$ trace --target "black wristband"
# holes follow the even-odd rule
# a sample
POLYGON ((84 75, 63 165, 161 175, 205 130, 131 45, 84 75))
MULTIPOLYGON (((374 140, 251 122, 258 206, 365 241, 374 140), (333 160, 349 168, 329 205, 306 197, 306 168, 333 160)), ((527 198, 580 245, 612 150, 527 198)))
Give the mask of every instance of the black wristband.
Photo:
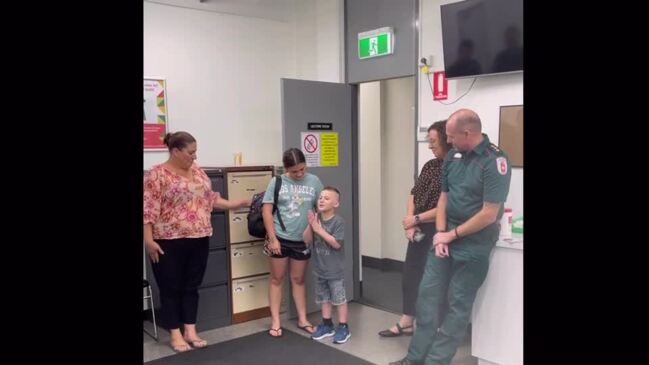
POLYGON ((460 237, 457 230, 457 225, 454 230, 456 237, 456 239, 459 239, 460 237))

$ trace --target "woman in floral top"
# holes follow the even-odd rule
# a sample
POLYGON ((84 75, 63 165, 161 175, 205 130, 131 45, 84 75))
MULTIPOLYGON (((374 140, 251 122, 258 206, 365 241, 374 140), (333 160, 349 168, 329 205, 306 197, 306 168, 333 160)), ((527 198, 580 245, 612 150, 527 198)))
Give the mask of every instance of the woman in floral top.
POLYGON ((161 325, 170 331, 170 345, 174 351, 183 352, 193 347, 204 347, 208 344, 197 335, 195 327, 198 303, 198 287, 203 279, 207 263, 209 244, 209 238, 212 234, 211 212, 214 208, 227 209, 234 209, 251 205, 249 200, 227 201, 211 190, 211 181, 202 169, 195 164, 197 147, 195 138, 185 131, 165 135, 164 142, 170 153, 166 162, 152 167, 144 177, 144 240, 146 249, 152 263, 153 272, 160 291, 161 305, 161 325), (184 337, 180 330, 181 324, 184 328, 184 337))
POLYGON ((437 203, 441 193, 441 175, 443 161, 451 147, 448 143, 445 129, 447 121, 439 121, 432 124, 428 129, 429 148, 436 158, 429 161, 425 164, 410 193, 407 204, 407 213, 402 222, 408 242, 408 246, 403 269, 402 285, 403 297, 403 314, 400 319, 392 328, 381 331, 379 335, 383 337, 395 337, 403 335, 413 335, 413 322, 415 315, 415 305, 418 293, 419 284, 422 278, 427 256, 432 246, 432 238, 436 232, 434 223, 436 215, 437 203))

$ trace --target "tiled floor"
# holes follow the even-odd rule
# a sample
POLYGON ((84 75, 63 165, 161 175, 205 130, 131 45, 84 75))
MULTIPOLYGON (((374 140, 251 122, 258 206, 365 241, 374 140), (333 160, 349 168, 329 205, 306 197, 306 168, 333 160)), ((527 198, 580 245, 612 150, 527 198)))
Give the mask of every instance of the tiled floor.
MULTIPOLYGON (((396 322, 400 316, 395 314, 357 303, 349 303, 349 324, 352 335, 347 343, 340 345, 331 344, 331 337, 323 340, 323 343, 359 357, 373 363, 383 365, 404 357, 411 337, 381 338, 376 334, 381 330, 387 328, 396 322)), ((208 341, 208 344, 213 344, 244 336, 268 329, 270 324, 269 317, 257 320, 238 324, 200 333, 201 337, 208 341)), ((162 329, 160 333, 160 341, 156 342, 144 333, 144 362, 167 356, 171 356, 175 353, 168 347, 168 333, 162 329)), ((468 343, 460 347, 451 365, 476 365, 478 360, 470 355, 470 346, 468 343)), ((284 318, 281 326, 304 336, 309 335, 296 328, 295 320, 289 321, 284 318)), ((314 325, 320 322, 320 314, 316 312, 308 316, 314 325)), ((337 321, 334 314, 334 323, 337 321)), ((299 365, 297 362, 290 365, 299 365)))

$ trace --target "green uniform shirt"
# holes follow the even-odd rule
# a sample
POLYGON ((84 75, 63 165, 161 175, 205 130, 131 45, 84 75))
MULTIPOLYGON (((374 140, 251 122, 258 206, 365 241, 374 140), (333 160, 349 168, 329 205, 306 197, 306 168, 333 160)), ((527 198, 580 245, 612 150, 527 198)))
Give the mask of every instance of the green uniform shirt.
MULTIPOLYGON (((460 152, 455 149, 449 151, 443 165, 442 182, 442 191, 447 193, 446 217, 449 229, 462 224, 481 210, 485 202, 494 203, 505 203, 509 191, 511 176, 511 170, 508 157, 500 148, 490 142, 486 134, 483 134, 484 140, 472 150, 465 152, 460 152)), ((498 214, 498 221, 502 216, 504 208, 502 205, 498 214)))

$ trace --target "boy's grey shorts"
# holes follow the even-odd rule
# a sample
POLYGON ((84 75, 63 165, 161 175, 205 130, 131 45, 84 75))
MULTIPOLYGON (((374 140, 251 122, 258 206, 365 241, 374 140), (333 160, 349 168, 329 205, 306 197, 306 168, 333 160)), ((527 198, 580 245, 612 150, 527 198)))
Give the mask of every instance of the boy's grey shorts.
POLYGON ((318 305, 323 303, 330 302, 334 305, 339 305, 343 304, 347 302, 346 298, 346 294, 344 286, 344 279, 338 279, 330 280, 321 278, 316 276, 315 279, 315 292, 316 296, 315 300, 318 305))

